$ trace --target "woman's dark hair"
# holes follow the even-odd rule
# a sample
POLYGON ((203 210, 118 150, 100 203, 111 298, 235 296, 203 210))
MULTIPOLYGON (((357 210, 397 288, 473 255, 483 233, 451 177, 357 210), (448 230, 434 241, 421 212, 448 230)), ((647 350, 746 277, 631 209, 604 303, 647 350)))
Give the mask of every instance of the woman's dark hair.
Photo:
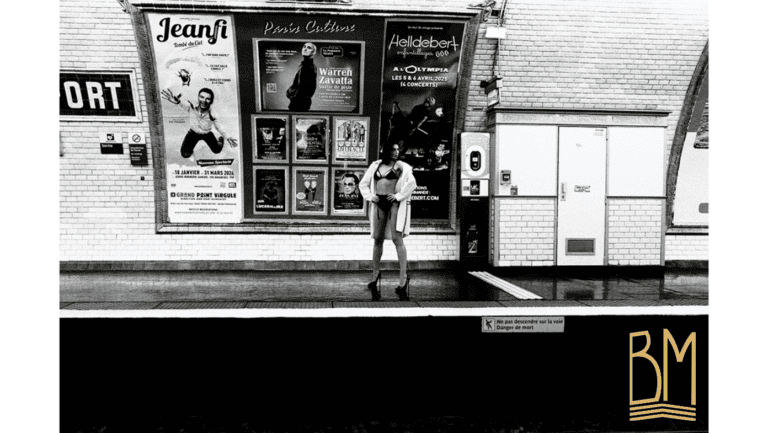
POLYGON ((379 153, 379 158, 384 162, 397 162, 391 158, 391 151, 394 145, 401 147, 401 143, 396 140, 387 140, 382 146, 379 153))

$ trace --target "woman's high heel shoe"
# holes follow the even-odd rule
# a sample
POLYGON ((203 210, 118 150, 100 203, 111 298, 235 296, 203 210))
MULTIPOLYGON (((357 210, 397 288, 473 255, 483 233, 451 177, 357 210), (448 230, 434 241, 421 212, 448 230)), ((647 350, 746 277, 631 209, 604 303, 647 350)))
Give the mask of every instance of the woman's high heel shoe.
POLYGON ((367 284, 368 289, 372 292, 372 300, 377 301, 381 299, 380 280, 381 282, 381 272, 379 272, 375 280, 367 284))
POLYGON ((405 284, 403 286, 399 286, 395 289, 395 293, 405 300, 409 300, 409 287, 410 275, 407 275, 405 284))

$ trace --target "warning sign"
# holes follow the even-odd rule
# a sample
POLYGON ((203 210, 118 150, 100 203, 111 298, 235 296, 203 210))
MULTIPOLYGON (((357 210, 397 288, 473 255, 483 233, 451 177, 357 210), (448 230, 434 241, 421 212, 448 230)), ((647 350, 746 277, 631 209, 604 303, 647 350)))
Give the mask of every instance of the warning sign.
POLYGON ((541 317, 482 317, 482 332, 495 333, 560 333, 564 332, 564 317, 560 316, 545 316, 541 317))

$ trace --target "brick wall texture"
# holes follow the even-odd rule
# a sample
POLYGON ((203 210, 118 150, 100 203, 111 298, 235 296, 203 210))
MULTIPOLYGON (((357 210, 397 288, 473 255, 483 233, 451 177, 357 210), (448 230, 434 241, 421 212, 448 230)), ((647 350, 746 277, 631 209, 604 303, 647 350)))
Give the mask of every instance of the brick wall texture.
POLYGON ((608 200, 608 265, 661 265, 661 253, 662 231, 661 224, 663 217, 663 201, 658 199, 649 200, 637 199, 630 200, 608 200))
POLYGON ((486 96, 479 82, 490 77, 493 71, 505 79, 500 102, 502 107, 631 110, 662 110, 671 112, 667 132, 667 155, 670 150, 681 107, 694 70, 708 38, 708 2, 704 0, 679 2, 666 0, 632 1, 597 0, 579 1, 557 0, 516 0, 507 2, 503 25, 507 30, 505 39, 499 41, 483 37, 488 26, 495 26, 499 23, 493 18, 481 25, 471 80, 469 101, 470 108, 467 114, 467 131, 483 131, 486 127, 486 115, 480 108, 486 105, 486 96), (499 56, 494 54, 499 43, 499 56))
MULTIPOLYGON (((371 239, 366 235, 208 235, 178 234, 158 235, 155 231, 155 198, 151 146, 143 81, 131 20, 116 0, 60 0, 60 69, 131 69, 136 72, 143 122, 60 122, 61 143, 60 174, 60 260, 279 260, 287 256, 294 260, 368 259, 371 239), (126 141, 128 132, 144 132, 148 141, 149 167, 132 167, 126 155, 101 155, 98 144, 99 130, 121 131, 126 141)), ((667 134, 670 148, 679 112, 694 69, 708 37, 707 1, 672 2, 667 0, 621 1, 518 0, 507 2, 503 23, 508 35, 502 40, 484 38, 487 26, 498 24, 495 17, 480 25, 470 81, 465 131, 486 131, 485 96, 478 82, 491 76, 493 71, 505 78, 501 104, 505 107, 596 109, 667 110, 671 112, 667 134)), ((467 12, 470 0, 411 0, 354 0, 354 6, 344 10, 467 12)), ((407 239, 409 260, 457 260, 458 235, 417 234, 407 239)), ((515 202, 515 206, 534 206, 529 209, 501 209, 509 224, 532 236, 523 239, 534 244, 554 232, 549 226, 514 225, 512 217, 554 219, 554 204, 515 202)), ((170 10, 195 6, 253 8, 267 2, 206 0, 152 0, 154 4, 167 4, 170 10)), ((517 255, 500 258, 500 265, 552 263, 553 249, 535 247, 517 255)), ((394 248, 385 247, 385 260, 394 259, 394 248)), ((135 5, 149 2, 132 0, 135 5)))
POLYGON ((665 239, 665 260, 696 260, 709 261, 709 241, 708 236, 672 235, 667 235, 665 239))
POLYGON ((495 266, 554 266, 555 250, 555 199, 528 199, 516 198, 514 199, 495 199, 495 206, 499 207, 498 230, 499 236, 498 240, 499 256, 495 266))

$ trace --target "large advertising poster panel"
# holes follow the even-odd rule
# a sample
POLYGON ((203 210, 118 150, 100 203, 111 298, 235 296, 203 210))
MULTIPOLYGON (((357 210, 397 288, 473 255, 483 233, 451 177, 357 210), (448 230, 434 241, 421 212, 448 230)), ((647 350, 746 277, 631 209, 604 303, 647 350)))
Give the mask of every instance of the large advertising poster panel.
POLYGON ((275 39, 262 40, 254 39, 253 44, 258 100, 262 111, 320 112, 360 113, 363 76, 364 52, 364 42, 332 41, 279 40, 275 39))
POLYGON ((241 181, 242 177, 239 107, 233 19, 226 15, 182 15, 149 13, 148 16, 161 96, 161 109, 163 121, 169 221, 175 223, 228 223, 241 221, 242 213, 241 181))
POLYGON ((418 188, 413 193, 411 202, 413 218, 430 219, 449 219, 449 206, 451 153, 454 145, 453 128, 463 36, 465 24, 453 22, 387 21, 386 27, 382 98, 381 141, 399 142, 401 150, 401 159, 413 166, 418 188))

